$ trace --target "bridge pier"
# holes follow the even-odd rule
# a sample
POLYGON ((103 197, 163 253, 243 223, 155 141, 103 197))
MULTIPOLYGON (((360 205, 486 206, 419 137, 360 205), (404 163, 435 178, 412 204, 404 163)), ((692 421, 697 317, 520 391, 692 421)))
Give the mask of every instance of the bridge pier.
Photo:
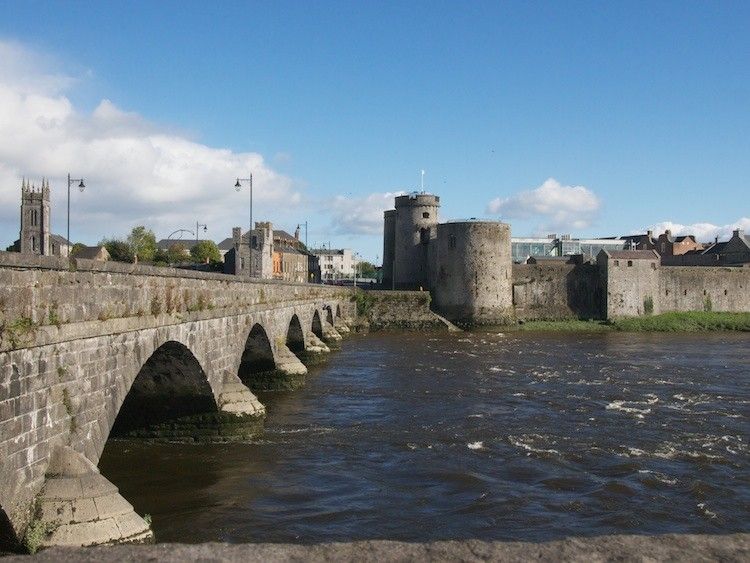
POLYGON ((323 338, 326 342, 335 344, 339 343, 342 339, 341 335, 336 329, 333 325, 326 322, 324 323, 322 328, 323 332, 323 338))
POLYGON ((334 321, 334 325, 333 325, 335 329, 342 337, 350 334, 351 330, 348 325, 345 319, 340 318, 342 317, 337 317, 334 321))
POLYGON ((119 493, 118 488, 99 473, 98 469, 86 457, 67 446, 59 446, 53 451, 45 476, 45 483, 37 499, 33 519, 26 532, 26 545, 32 551, 41 548, 55 546, 89 546, 122 543, 143 543, 153 541, 154 536, 150 526, 119 493))
POLYGON ((292 390, 300 388, 304 385, 304 378, 308 370, 302 362, 289 347, 280 342, 277 347, 276 356, 276 369, 278 373, 278 383, 281 389, 286 390, 292 390))

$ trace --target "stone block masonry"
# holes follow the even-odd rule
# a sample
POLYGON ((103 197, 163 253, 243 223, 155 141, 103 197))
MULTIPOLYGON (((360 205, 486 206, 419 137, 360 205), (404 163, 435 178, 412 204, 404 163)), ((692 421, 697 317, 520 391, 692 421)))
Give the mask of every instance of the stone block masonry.
POLYGON ((513 264, 513 304, 517 318, 523 320, 597 319, 602 317, 603 290, 599 269, 593 264, 544 263, 540 264, 513 264))
POLYGON ((196 401, 213 409, 216 415, 193 417, 179 411, 181 424, 170 424, 171 431, 217 440, 235 439, 256 432, 266 411, 249 389, 240 367, 251 346, 264 346, 266 357, 280 372, 302 376, 306 368, 296 360, 290 346, 307 353, 323 354, 329 349, 321 340, 340 340, 336 325, 344 326, 357 316, 350 288, 245 279, 232 276, 113 263, 0 253, 0 511, 0 522, 9 521, 17 539, 21 539, 34 518, 44 525, 41 542, 76 544, 80 530, 90 530, 89 543, 97 543, 106 536, 115 541, 145 537, 134 513, 114 515, 100 526, 100 518, 83 510, 105 500, 84 495, 77 499, 62 499, 72 507, 81 508, 80 514, 65 523, 72 535, 58 529, 62 521, 54 516, 58 508, 67 513, 59 498, 49 496, 52 486, 51 460, 64 456, 78 456, 93 481, 106 481, 95 468, 119 413, 137 380, 139 392, 151 401, 159 395, 148 395, 156 382, 175 386, 174 393, 201 387, 206 393, 196 401), (54 511, 33 508, 48 501, 55 505, 54 511), (205 421, 221 423, 220 427, 200 428, 205 421), (193 378, 192 387, 184 385, 188 370, 193 378), (180 373, 169 373, 176 364, 180 373), (261 335, 260 339, 250 338, 250 333, 261 335))

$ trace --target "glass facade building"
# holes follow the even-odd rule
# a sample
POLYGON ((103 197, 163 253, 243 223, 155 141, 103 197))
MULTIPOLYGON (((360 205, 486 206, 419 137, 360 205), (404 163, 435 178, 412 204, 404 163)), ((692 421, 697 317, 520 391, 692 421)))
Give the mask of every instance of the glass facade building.
POLYGON ((601 250, 622 250, 628 248, 628 240, 616 238, 594 239, 574 239, 565 235, 560 238, 511 238, 511 245, 512 258, 515 263, 521 263, 531 256, 565 256, 582 254, 584 261, 595 259, 601 250))

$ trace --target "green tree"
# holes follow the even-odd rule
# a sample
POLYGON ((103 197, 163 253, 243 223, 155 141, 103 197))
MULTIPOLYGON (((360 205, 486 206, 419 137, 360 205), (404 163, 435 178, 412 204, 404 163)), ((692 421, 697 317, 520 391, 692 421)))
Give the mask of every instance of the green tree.
POLYGON ((358 262, 358 276, 365 278, 376 278, 376 266, 371 263, 366 261, 358 262))
POLYGON ((185 246, 179 243, 176 243, 171 245, 167 251, 167 257, 169 263, 181 262, 186 260, 190 257, 185 246))
POLYGON ((169 264, 169 252, 158 247, 153 258, 153 264, 156 266, 165 266, 169 264))
POLYGON ((134 254, 131 247, 127 241, 112 238, 114 239, 104 239, 99 244, 105 246, 110 255, 111 259, 115 261, 132 263, 134 260, 134 254))
POLYGON ((134 254, 138 257, 139 261, 152 261, 157 250, 156 239, 153 231, 143 226, 138 226, 133 228, 127 240, 134 254))
POLYGON ((221 254, 217 246, 213 241, 208 240, 204 240, 199 242, 190 249, 190 254, 194 261, 200 263, 217 262, 221 262, 221 254))
POLYGON ((78 243, 73 244, 70 254, 73 258, 74 257, 82 250, 87 246, 82 243, 78 242, 78 243))

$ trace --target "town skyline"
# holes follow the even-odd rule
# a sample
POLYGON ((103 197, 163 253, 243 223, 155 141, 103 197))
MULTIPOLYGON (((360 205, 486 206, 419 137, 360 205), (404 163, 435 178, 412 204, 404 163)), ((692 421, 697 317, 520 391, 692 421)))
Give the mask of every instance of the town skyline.
POLYGON ((65 174, 87 178, 87 191, 71 195, 71 239, 91 244, 145 224, 161 237, 199 221, 209 226, 207 237, 219 242, 249 224, 249 192, 232 190, 234 179, 252 173, 256 181, 254 220, 269 220, 287 231, 308 220, 308 241, 356 249, 368 260, 382 259, 382 215, 395 194, 420 188, 420 170, 425 169, 425 189, 442 197, 441 220, 482 216, 510 222, 514 236, 570 233, 578 237, 624 235, 651 230, 695 235, 703 241, 729 237, 734 228, 750 229, 750 219, 742 206, 747 152, 748 47, 740 28, 746 6, 727 4, 721 12, 695 5, 677 9, 677 3, 622 12, 579 3, 567 10, 479 4, 468 12, 451 5, 361 6, 358 11, 343 4, 325 3, 304 17, 287 4, 236 6, 212 14, 137 3, 129 17, 117 18, 123 7, 45 3, 49 17, 38 19, 32 6, 0 1, 0 132, 0 235, 4 248, 18 238, 18 194, 22 177, 37 183, 49 177, 52 195, 52 232, 65 234, 65 174), (251 20, 256 34, 231 33, 235 21, 251 20), (147 47, 122 43, 126 35, 150 37, 147 47), (305 68, 303 53, 309 56, 318 75, 305 68), (387 46, 373 39, 372 28, 376 28, 387 46), (111 33, 124 20, 126 34, 111 33), (81 33, 75 21, 89 23, 81 33))

